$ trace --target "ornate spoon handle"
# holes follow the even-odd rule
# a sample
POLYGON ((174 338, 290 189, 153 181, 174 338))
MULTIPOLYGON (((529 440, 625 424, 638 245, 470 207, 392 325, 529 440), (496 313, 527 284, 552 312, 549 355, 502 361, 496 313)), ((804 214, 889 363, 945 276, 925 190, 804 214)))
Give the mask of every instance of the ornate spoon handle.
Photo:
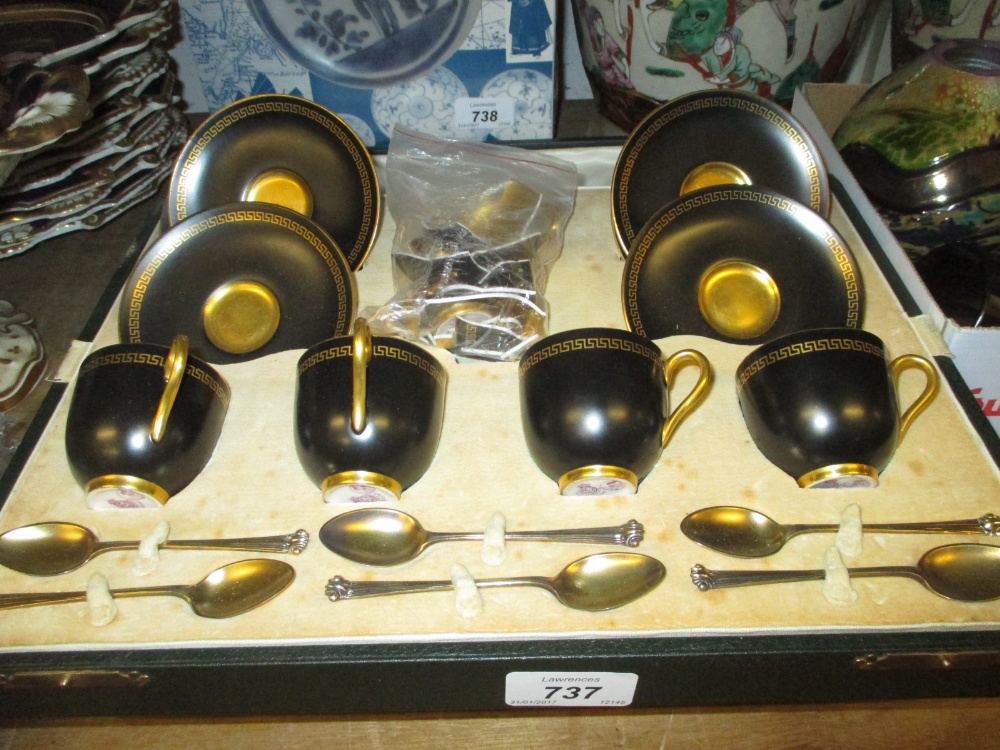
POLYGON ((968 534, 984 534, 990 536, 1000 536, 1000 516, 990 513, 977 518, 949 521, 908 523, 868 524, 863 524, 862 528, 864 532, 875 533, 945 533, 968 534))
POLYGON ((235 551, 244 551, 286 553, 296 555, 305 550, 309 542, 310 537, 307 531, 302 528, 290 534, 265 537, 253 537, 226 539, 188 540, 168 540, 160 546, 164 549, 217 549, 235 551))
MULTIPOLYGON (((528 541, 608 544, 625 546, 633 548, 638 547, 644 538, 644 526, 633 518, 620 526, 532 531, 512 531, 504 533, 504 539, 508 541, 528 541)), ((428 532, 428 545, 450 541, 482 541, 485 535, 481 532, 468 533, 454 532, 428 532)))
MULTIPOLYGON (((0 610, 43 605, 83 602, 87 601, 87 592, 83 591, 59 592, 0 594, 0 610)), ((109 593, 116 598, 171 595, 178 596, 187 600, 189 587, 176 585, 159 586, 119 589, 111 589, 109 593)))
MULTIPOLYGON (((290 534, 262 537, 249 537, 226 539, 182 540, 167 540, 160 545, 160 549, 189 550, 213 550, 246 551, 269 553, 285 553, 297 555, 306 549, 310 538, 307 531, 300 529, 290 534)), ((140 548, 140 541, 109 541, 100 543, 91 556, 115 550, 132 550, 140 548)))
MULTIPOLYGON (((448 590, 455 588, 451 580, 425 581, 351 581, 341 576, 336 576, 328 581, 325 590, 326 596, 332 601, 411 593, 418 593, 448 590)), ((541 577, 522 577, 475 580, 475 585, 480 588, 489 588, 519 586, 536 586, 550 590, 551 580, 541 577)))
MULTIPOLYGON (((690 574, 693 583, 700 591, 766 584, 824 580, 826 573, 823 569, 805 570, 712 570, 698 564, 692 567, 690 574)), ((916 568, 905 566, 881 566, 864 568, 851 568, 847 570, 851 577, 866 577, 899 576, 910 578, 923 582, 923 578, 916 568)))
POLYGON ((638 547, 644 538, 644 526, 634 518, 619 526, 541 531, 523 531, 507 532, 504 537, 508 540, 531 541, 548 541, 590 543, 619 545, 633 548, 638 547))
MULTIPOLYGON (((925 533, 968 534, 983 534, 989 536, 1000 536, 1000 516, 990 513, 977 518, 947 521, 900 523, 863 523, 862 528, 863 533, 925 533)), ((838 531, 839 526, 834 524, 790 524, 785 526, 785 538, 811 533, 832 533, 838 531)))

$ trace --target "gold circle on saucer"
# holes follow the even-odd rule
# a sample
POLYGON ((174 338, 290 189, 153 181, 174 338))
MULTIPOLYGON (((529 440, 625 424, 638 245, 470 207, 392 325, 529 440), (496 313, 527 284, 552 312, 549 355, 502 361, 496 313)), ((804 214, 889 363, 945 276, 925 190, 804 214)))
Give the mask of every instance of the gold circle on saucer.
POLYGON ((739 185, 748 186, 752 184, 749 176, 737 166, 728 162, 710 161, 702 164, 691 170, 685 178, 680 188, 680 194, 682 195, 698 189, 722 185, 739 185))
POLYGON ((310 218, 313 211, 313 198, 311 190, 305 180, 293 171, 279 168, 265 171, 253 179, 243 192, 243 200, 275 204, 295 211, 310 218))
POLYGON ((723 260, 713 265, 703 273, 698 285, 698 303, 700 312, 707 323, 719 333, 737 339, 751 339, 766 333, 775 323, 779 315, 781 302, 777 284, 767 271, 751 263, 735 260, 723 260))
POLYGON ((250 281, 235 281, 220 286, 210 295, 203 308, 203 324, 205 333, 212 344, 222 351, 232 354, 242 354, 255 351, 270 341, 277 329, 281 318, 280 306, 274 294, 263 284, 250 281))

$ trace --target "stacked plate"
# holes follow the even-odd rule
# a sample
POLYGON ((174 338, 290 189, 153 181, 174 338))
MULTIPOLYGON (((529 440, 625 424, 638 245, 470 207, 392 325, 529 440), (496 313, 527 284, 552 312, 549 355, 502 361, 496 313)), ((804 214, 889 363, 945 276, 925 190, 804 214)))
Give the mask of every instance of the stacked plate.
POLYGON ((113 0, 92 5, 52 0, 45 2, 13 2, 0 9, 0 85, 6 94, 0 141, 0 257, 21 253, 51 237, 74 231, 97 228, 155 193, 169 173, 175 154, 187 136, 186 121, 170 67, 167 34, 173 24, 171 0, 113 0))
POLYGON ((629 136, 618 159, 613 178, 612 217, 624 264, 621 299, 629 329, 653 339, 679 334, 700 335, 732 343, 758 344, 797 330, 824 327, 862 327, 865 303, 861 276, 850 248, 828 221, 831 202, 827 173, 816 146, 803 127, 779 106, 756 95, 729 91, 702 91, 675 99, 654 110, 629 136))
POLYGON ((174 161, 164 218, 169 228, 144 252, 125 285, 119 320, 120 341, 169 345, 178 333, 188 336, 191 353, 212 364, 235 363, 290 349, 304 348, 351 331, 358 304, 354 272, 360 269, 375 241, 380 215, 380 191, 374 163, 359 136, 339 117, 312 101, 285 94, 265 94, 238 100, 215 112, 191 134, 174 161))

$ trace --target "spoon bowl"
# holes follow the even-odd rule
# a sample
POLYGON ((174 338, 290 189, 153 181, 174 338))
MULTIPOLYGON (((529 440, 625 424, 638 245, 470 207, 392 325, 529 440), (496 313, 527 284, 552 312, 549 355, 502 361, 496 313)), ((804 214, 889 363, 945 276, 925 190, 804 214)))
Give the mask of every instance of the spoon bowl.
POLYGON ((232 563, 214 571, 196 584, 187 588, 187 595, 183 597, 187 600, 196 614, 202 617, 216 619, 227 618, 242 614, 265 603, 285 590, 295 578, 294 568, 285 562, 268 559, 252 559, 232 563))
MULTIPOLYGON (((643 596, 657 587, 666 575, 666 568, 659 560, 642 554, 627 552, 607 552, 588 556, 572 562, 552 578, 538 576, 476 580, 475 585, 480 588, 531 586, 545 589, 564 605, 573 609, 596 612, 622 607, 643 596)), ((329 579, 325 593, 331 601, 410 593, 448 590, 454 588, 453 581, 351 581, 340 576, 329 579)))
POLYGON ((987 601, 1000 598, 1000 547, 980 544, 955 544, 941 546, 930 550, 921 557, 916 566, 922 580, 929 589, 947 598, 963 601, 987 601))
MULTIPOLYGON (((206 618, 219 619, 237 616, 266 603, 286 589, 295 578, 294 568, 284 562, 271 559, 249 559, 232 563, 215 570, 194 585, 171 585, 109 590, 113 598, 152 596, 176 596, 187 601, 195 614, 206 618)), ((83 602, 87 600, 87 591, 64 592, 0 594, 0 610, 62 603, 83 602)))
MULTIPOLYGON (((735 506, 714 506, 690 513, 681 521, 680 528, 687 537, 705 547, 736 557, 754 558, 768 556, 778 552, 792 537, 809 533, 835 533, 840 529, 838 524, 781 524, 764 514, 751 509, 735 506)), ((889 523, 863 524, 863 532, 888 533, 937 533, 1000 536, 1000 518, 995 514, 986 514, 977 518, 957 520, 910 523, 889 523)))
POLYGON ((771 555, 780 550, 789 539, 785 527, 762 513, 749 509, 732 506, 716 506, 692 512, 683 519, 680 526, 682 533, 700 545, 735 556, 752 558, 771 555))
POLYGON ((100 541, 93 532, 80 525, 68 523, 43 523, 11 529, 0 536, 0 564, 15 571, 43 576, 56 575, 76 569, 89 560, 100 541))
POLYGON ((648 556, 634 553, 606 553, 588 556, 572 562, 553 578, 549 590, 561 603, 570 608, 586 611, 602 611, 621 607, 645 595, 658 586, 666 574, 666 568, 660 561, 648 556))
POLYGON ((414 517, 402 512, 389 509, 361 509, 342 514, 327 521, 320 529, 319 536, 321 543, 333 552, 349 560, 367 565, 388 566, 402 564, 418 557, 431 542, 432 536, 414 517))

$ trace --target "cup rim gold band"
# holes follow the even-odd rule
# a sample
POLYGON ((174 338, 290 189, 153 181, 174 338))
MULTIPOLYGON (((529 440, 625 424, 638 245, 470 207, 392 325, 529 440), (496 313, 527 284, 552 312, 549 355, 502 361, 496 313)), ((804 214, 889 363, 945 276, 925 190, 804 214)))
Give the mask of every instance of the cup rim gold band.
POLYGON ((628 469, 612 465, 594 464, 574 469, 562 475, 558 481, 559 491, 563 492, 568 486, 580 480, 597 478, 604 479, 619 479, 630 483, 636 488, 640 482, 636 474, 628 469))
POLYGON ((90 479, 84 486, 85 493, 89 493, 97 490, 127 488, 140 492, 152 498, 161 505, 165 505, 170 498, 170 494, 165 489, 154 483, 132 475, 109 474, 90 479))
POLYGON ((372 486, 387 490, 399 498, 402 493, 402 487, 400 483, 391 477, 380 473, 361 470, 350 470, 336 473, 328 476, 321 482, 321 489, 323 493, 338 486, 353 484, 372 486))
POLYGON ((869 465, 860 463, 840 463, 818 468, 800 476, 797 480, 799 487, 806 488, 818 482, 844 477, 861 476, 871 478, 877 485, 879 478, 879 470, 869 465))

